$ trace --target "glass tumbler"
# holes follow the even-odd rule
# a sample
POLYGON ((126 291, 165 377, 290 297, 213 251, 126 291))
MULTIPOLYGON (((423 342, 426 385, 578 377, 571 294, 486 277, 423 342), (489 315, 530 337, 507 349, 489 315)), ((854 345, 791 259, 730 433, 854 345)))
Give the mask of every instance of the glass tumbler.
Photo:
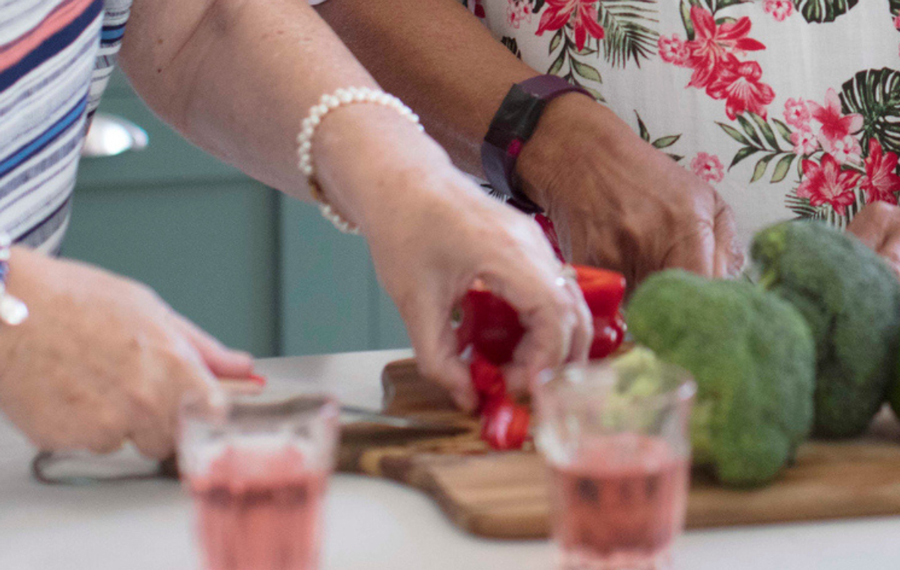
POLYGON ((671 567, 671 545, 684 526, 690 467, 689 416, 696 385, 685 370, 656 361, 650 366, 617 365, 615 361, 568 366, 545 376, 536 391, 538 422, 536 441, 549 466, 553 537, 561 570, 664 570, 671 567))
POLYGON ((205 570, 313 570, 317 569, 321 537, 321 512, 328 478, 333 468, 339 429, 339 405, 329 396, 304 396, 282 398, 230 397, 224 404, 212 405, 205 401, 186 401, 181 409, 179 443, 179 468, 184 485, 194 499, 197 533, 205 570))

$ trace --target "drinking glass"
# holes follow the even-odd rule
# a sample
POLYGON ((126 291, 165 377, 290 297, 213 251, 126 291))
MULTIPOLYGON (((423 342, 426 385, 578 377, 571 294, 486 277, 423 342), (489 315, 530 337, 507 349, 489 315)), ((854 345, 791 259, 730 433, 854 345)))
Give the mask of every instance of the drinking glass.
POLYGON ((545 376, 536 391, 538 422, 536 441, 550 468, 552 531, 561 570, 663 570, 671 568, 671 544, 683 528, 689 482, 690 448, 688 426, 695 385, 686 371, 655 361, 652 365, 631 366, 603 363, 567 366, 545 376))
POLYGON ((194 499, 197 531, 205 570, 317 570, 319 557, 322 505, 328 478, 333 468, 339 428, 339 406, 331 397, 303 395, 284 398, 232 397, 215 405, 200 399, 186 401, 181 410, 179 442, 179 467, 184 484, 194 499))

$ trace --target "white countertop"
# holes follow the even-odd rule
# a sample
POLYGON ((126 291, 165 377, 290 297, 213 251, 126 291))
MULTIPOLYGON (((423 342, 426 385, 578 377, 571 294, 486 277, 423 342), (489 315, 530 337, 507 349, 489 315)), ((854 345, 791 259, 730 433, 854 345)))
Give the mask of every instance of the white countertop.
MULTIPOLYGON (((33 451, 11 427, 0 420, 0 570, 192 570, 198 568, 191 531, 190 501, 175 482, 155 481, 88 487, 44 487, 30 480, 28 469, 33 451)), ((438 509, 425 495, 389 482, 341 474, 333 478, 327 507, 323 570, 421 570, 480 569, 551 570, 552 550, 546 541, 494 541, 472 538, 449 524, 438 509)), ((894 570, 900 567, 900 517, 824 523, 770 526, 687 533, 677 544, 676 565, 677 570, 720 570, 837 569, 894 570)), ((329 389, 347 403, 376 407, 380 399, 380 371, 386 362, 409 355, 408 351, 385 351, 313 357, 262 360, 258 368, 275 384, 298 381, 329 389)))

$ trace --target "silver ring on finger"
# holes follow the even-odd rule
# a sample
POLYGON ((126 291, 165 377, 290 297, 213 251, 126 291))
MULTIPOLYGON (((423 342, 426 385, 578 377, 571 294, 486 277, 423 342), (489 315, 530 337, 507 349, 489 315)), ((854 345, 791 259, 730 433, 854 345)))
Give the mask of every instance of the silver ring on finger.
POLYGON ((556 278, 555 283, 558 287, 565 288, 570 285, 577 285, 577 273, 574 267, 569 264, 563 264, 559 272, 559 276, 556 278))

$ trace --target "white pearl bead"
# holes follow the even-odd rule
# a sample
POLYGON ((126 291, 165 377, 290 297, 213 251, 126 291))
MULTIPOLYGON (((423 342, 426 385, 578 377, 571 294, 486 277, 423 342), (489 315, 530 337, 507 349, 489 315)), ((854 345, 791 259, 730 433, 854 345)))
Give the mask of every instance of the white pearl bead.
MULTIPOLYGON (((374 103, 393 109, 401 116, 415 123, 419 131, 425 131, 419 123, 419 117, 397 97, 379 90, 366 87, 338 88, 333 94, 324 94, 316 105, 310 108, 308 116, 301 121, 301 130, 297 137, 298 169, 312 182, 314 170, 311 157, 312 141, 316 128, 327 113, 344 105, 355 103, 374 103)), ((318 200, 321 214, 341 232, 355 235, 359 235, 359 228, 341 217, 324 199, 321 192, 314 192, 314 197, 318 200)))

